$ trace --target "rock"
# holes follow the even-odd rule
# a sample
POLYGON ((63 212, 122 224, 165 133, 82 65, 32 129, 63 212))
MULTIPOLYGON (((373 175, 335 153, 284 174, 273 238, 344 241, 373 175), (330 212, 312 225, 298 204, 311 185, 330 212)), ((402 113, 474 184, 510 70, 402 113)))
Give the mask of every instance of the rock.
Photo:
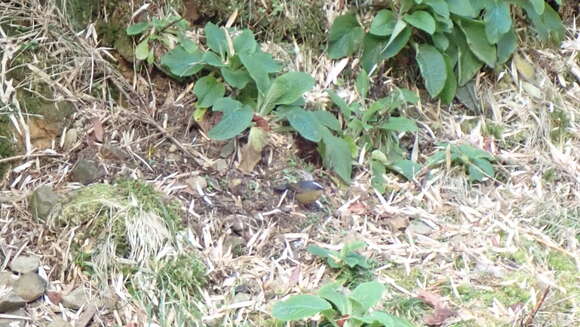
POLYGON ((72 325, 68 322, 59 317, 55 318, 47 327, 72 327, 72 325))
POLYGON ((408 230, 414 233, 423 235, 427 235, 431 234, 434 230, 432 227, 420 220, 412 220, 408 226, 408 230))
POLYGON ((68 151, 72 150, 79 138, 79 136, 80 132, 78 128, 72 128, 68 130, 67 131, 64 138, 63 149, 67 151, 68 151))
POLYGON ((42 220, 46 219, 49 215, 52 209, 60 200, 60 196, 55 192, 51 186, 47 185, 43 185, 36 189, 33 193, 30 200, 29 209, 34 217, 37 219, 42 220))
POLYGON ((10 272, 4 271, 6 272, 0 272, 0 288, 3 287, 12 287, 17 279, 18 279, 18 277, 10 272))
POLYGON ((103 169, 97 165, 97 163, 91 160, 81 159, 75 165, 72 169, 70 173, 72 183, 73 182, 78 182, 84 185, 90 184, 106 174, 103 169))
POLYGON ((205 178, 201 176, 194 176, 185 180, 185 183, 195 192, 203 192, 207 186, 207 182, 205 178))
POLYGON ((68 294, 62 297, 62 304, 66 307, 72 309, 78 309, 91 303, 92 303, 91 296, 90 297, 91 291, 84 287, 78 287, 72 291, 68 294))
POLYGON ((20 256, 12 260, 12 261, 9 265, 10 270, 17 273, 24 274, 37 271, 40 265, 40 258, 36 256, 20 256))
POLYGON ((223 174, 229 170, 229 166, 226 160, 224 159, 219 159, 213 162, 212 168, 216 170, 219 173, 223 175, 223 174))
POLYGON ((13 293, 18 296, 19 296, 28 302, 32 302, 44 294, 47 286, 47 282, 36 273, 26 273, 21 276, 14 284, 13 289, 13 293))
POLYGON ((22 309, 17 309, 19 310, 4 313, 9 316, 13 316, 16 318, 0 318, 0 327, 23 327, 25 326, 27 321, 24 319, 17 319, 17 317, 21 317, 25 318, 29 316, 28 315, 26 311, 22 309))
POLYGON ((13 311, 23 307, 26 305, 27 301, 21 297, 13 294, 8 294, 8 295, 0 297, 0 313, 4 313, 13 311))

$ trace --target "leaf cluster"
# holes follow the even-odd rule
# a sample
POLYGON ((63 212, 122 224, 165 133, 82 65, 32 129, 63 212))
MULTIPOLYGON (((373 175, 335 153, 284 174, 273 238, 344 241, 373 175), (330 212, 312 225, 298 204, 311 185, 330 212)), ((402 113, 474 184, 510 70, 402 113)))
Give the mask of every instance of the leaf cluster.
POLYGON ((470 81, 484 65, 490 68, 495 68, 506 62, 517 48, 517 39, 512 15, 516 8, 523 10, 541 40, 559 43, 563 36, 564 30, 559 14, 542 0, 400 0, 398 8, 380 10, 374 17, 367 33, 358 22, 355 13, 348 13, 335 19, 329 33, 328 55, 334 59, 350 56, 362 49, 361 64, 364 69, 372 73, 379 63, 399 54, 408 44, 412 44, 416 54, 416 59, 427 90, 431 97, 438 97, 445 103, 451 103, 458 89, 470 81))
POLYGON ((427 161, 426 165, 430 167, 442 164, 442 163, 457 164, 465 167, 469 176, 470 181, 481 181, 487 178, 493 178, 495 172, 491 163, 494 159, 489 153, 469 145, 455 145, 447 143, 438 143, 439 150, 432 155, 427 161))

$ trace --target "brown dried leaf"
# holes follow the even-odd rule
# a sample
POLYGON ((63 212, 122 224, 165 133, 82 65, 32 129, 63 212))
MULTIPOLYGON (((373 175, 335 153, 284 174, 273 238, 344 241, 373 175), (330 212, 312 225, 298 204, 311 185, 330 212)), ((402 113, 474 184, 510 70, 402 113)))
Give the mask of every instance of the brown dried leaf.
POLYGON ((47 296, 52 303, 56 305, 58 305, 62 300, 62 294, 59 292, 52 291, 48 291, 47 294, 47 296))
POLYGON ((431 326, 439 326, 443 324, 446 320, 458 314, 457 313, 457 312, 450 309, 446 307, 442 307, 438 308, 434 308, 436 309, 430 314, 426 315, 423 319, 426 325, 431 326))
POLYGON ((102 123, 99 119, 95 119, 93 122, 93 134, 95 138, 96 141, 102 143, 104 138, 104 132, 102 123))
POLYGON ((268 141, 268 136, 266 131, 261 128, 257 127, 251 127, 248 142, 241 150, 241 159, 240 163, 238 167, 242 172, 246 173, 250 173, 261 159, 262 154, 262 150, 268 141))

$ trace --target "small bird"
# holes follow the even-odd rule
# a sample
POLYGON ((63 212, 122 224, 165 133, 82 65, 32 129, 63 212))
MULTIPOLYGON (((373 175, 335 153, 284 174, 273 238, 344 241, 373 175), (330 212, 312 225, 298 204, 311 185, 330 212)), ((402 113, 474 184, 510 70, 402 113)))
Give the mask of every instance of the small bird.
POLYGON ((273 188, 275 191, 280 193, 289 190, 294 192, 294 196, 297 201, 304 205, 308 205, 313 203, 317 201, 322 195, 323 187, 318 183, 314 181, 310 180, 303 180, 296 183, 290 183, 273 188))

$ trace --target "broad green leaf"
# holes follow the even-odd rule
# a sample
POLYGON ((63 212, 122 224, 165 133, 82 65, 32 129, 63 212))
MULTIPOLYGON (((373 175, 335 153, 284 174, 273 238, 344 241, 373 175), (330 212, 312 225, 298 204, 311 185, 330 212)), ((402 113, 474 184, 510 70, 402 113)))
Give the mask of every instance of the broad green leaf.
POLYGON ((381 59, 388 59, 395 56, 405 47, 409 40, 412 33, 412 29, 407 26, 393 39, 389 41, 380 56, 381 59))
POLYGON ((382 125, 382 128, 399 132, 414 132, 418 131, 418 128, 416 124, 413 120, 403 117, 391 117, 386 123, 382 125))
POLYGON ((346 120, 350 120, 350 116, 352 113, 350 108, 346 101, 337 94, 335 90, 327 90, 327 92, 332 102, 340 109, 342 114, 347 118, 349 118, 346 120))
POLYGON ((418 103, 420 99, 416 92, 413 91, 406 88, 397 88, 394 92, 398 95, 399 99, 408 103, 414 104, 418 103))
POLYGON ((446 65, 447 73, 447 78, 445 86, 442 91, 440 95, 441 100, 445 104, 451 104, 455 96, 457 89, 457 79, 453 70, 453 65, 452 67, 451 59, 446 55, 444 55, 446 65))
MULTIPOLYGON (((470 3, 475 13, 479 13, 482 10, 488 8, 496 2, 498 0, 470 0, 470 3)), ((460 1, 462 0, 457 0, 460 1)))
MULTIPOLYGON (((384 163, 376 160, 371 160, 371 169, 372 173, 371 184, 373 188, 374 188, 381 193, 381 194, 385 192, 385 183, 384 174, 386 173, 386 169, 384 163)), ((386 160, 386 155, 385 157, 385 162, 386 160)), ((378 151, 380 150, 376 150, 374 151, 378 151)))
POLYGON ((447 71, 445 61, 443 55, 433 46, 425 44, 417 45, 416 53, 417 51, 416 57, 422 76, 425 82, 425 85, 432 98, 436 97, 444 88, 447 78, 447 71))
POLYGON ((190 76, 200 71, 203 67, 203 53, 197 49, 194 53, 187 52, 183 47, 179 46, 164 55, 161 59, 161 64, 169 69, 171 73, 177 76, 181 77, 190 76))
POLYGON ((404 159, 399 159, 388 165, 388 168, 402 175, 408 180, 413 180, 417 174, 423 167, 419 164, 413 161, 404 159))
POLYGON ((195 53, 198 51, 198 47, 196 43, 192 40, 190 38, 186 37, 183 35, 179 35, 178 38, 178 43, 184 48, 186 52, 191 53, 195 53))
POLYGON ((434 19, 428 12, 419 10, 404 16, 403 19, 408 23, 415 27, 420 29, 432 35, 435 31, 436 24, 434 19))
POLYGON ((486 151, 477 148, 469 145, 463 144, 464 145, 454 146, 453 145, 452 149, 455 149, 463 154, 467 155, 467 156, 472 159, 479 158, 490 160, 494 159, 492 155, 486 151))
POLYGON ((469 166, 469 170, 470 180, 481 181, 486 178, 493 178, 494 174, 494 169, 491 163, 484 159, 473 159, 469 166))
POLYGON ((135 57, 139 60, 143 60, 147 58, 149 54, 149 38, 146 38, 140 42, 137 46, 135 50, 135 57))
POLYGON ((286 116, 291 126, 304 138, 313 142, 319 142, 322 136, 321 131, 322 126, 311 112, 298 107, 287 113, 286 116))
POLYGON ((340 313, 346 314, 348 309, 348 300, 346 296, 338 290, 342 287, 340 284, 335 282, 336 283, 330 283, 322 286, 318 292, 318 295, 325 299, 333 304, 340 313))
POLYGON ((133 24, 128 27, 127 26, 126 33, 130 36, 140 34, 142 33, 149 28, 149 23, 147 22, 138 22, 140 23, 133 24))
POLYGON ((469 1, 463 0, 447 0, 448 5, 449 7, 449 11, 454 14, 460 16, 468 17, 472 18, 476 16, 476 12, 469 1))
POLYGON ((208 47, 217 53, 223 58, 228 48, 226 36, 224 30, 216 25, 210 22, 205 25, 204 31, 205 29, 205 34, 208 47))
POLYGON ((350 183, 352 170, 352 154, 348 143, 344 140, 329 133, 323 133, 323 140, 324 146, 323 157, 325 166, 334 170, 346 183, 350 183))
POLYGON ((352 318, 366 323, 366 324, 374 326, 377 324, 380 324, 380 326, 391 327, 414 327, 411 323, 403 319, 383 312, 378 311, 374 311, 362 317, 354 316, 352 318))
POLYGON ((400 13, 403 14, 407 12, 416 5, 414 0, 399 0, 400 6, 400 13))
POLYGON ((365 257, 355 252, 349 252, 349 253, 345 255, 343 259, 344 261, 349 267, 354 268, 354 267, 358 266, 362 268, 368 268, 370 267, 365 257))
POLYGON ((328 52, 329 58, 336 59, 351 55, 358 50, 364 35, 364 32, 362 28, 359 24, 354 13, 349 13, 336 18, 330 29, 328 52))
POLYGON ((214 53, 215 52, 208 51, 204 53, 202 58, 203 62, 209 65, 216 67, 221 67, 226 66, 224 65, 226 64, 222 63, 221 58, 214 53))
POLYGON ((369 77, 367 71, 363 68, 359 73, 356 79, 355 85, 360 98, 363 102, 365 100, 369 89, 369 77))
POLYGON ((197 81, 194 87, 193 91, 197 98, 197 106, 202 108, 211 107, 215 102, 223 97, 225 93, 225 88, 223 83, 217 81, 217 79, 212 76, 205 76, 197 81))
POLYGON ((327 310, 332 308, 328 302, 318 296, 308 295, 297 295, 291 297, 285 301, 276 303, 272 310, 272 315, 279 320, 286 321, 298 320, 312 316, 322 311, 327 310))
POLYGON ((506 33, 504 34, 497 44, 497 49, 498 63, 501 64, 505 63, 511 56, 517 48, 517 37, 513 29, 511 29, 506 33))
POLYGON ((321 124, 335 131, 340 131, 341 129, 340 123, 336 117, 334 115, 327 111, 323 110, 316 110, 318 111, 313 111, 312 113, 318 121, 321 124))
POLYGON ((264 110, 263 114, 267 114, 268 112, 273 106, 281 104, 291 104, 298 100, 306 92, 310 90, 314 87, 314 79, 309 74, 301 72, 288 72, 276 78, 272 84, 266 95, 263 106, 264 110))
POLYGON ((370 308, 376 304, 381 299, 383 294, 385 290, 385 286, 377 282, 373 281, 369 282, 363 283, 357 286, 350 295, 349 298, 354 300, 361 304, 365 312, 370 308))
POLYGON ((532 5, 537 15, 541 15, 544 13, 545 7, 545 1, 543 0, 528 0, 532 5))
POLYGON ((251 78, 247 71, 242 69, 233 70, 227 67, 222 67, 220 71, 225 81, 230 85, 236 88, 240 89, 244 88, 251 79, 251 78))
POLYGON ((236 54, 239 54, 243 52, 249 53, 253 53, 257 50, 259 46, 255 39, 254 35, 252 31, 248 29, 244 29, 239 35, 234 38, 233 43, 236 54))
POLYGON ((395 24, 393 31, 393 32, 390 36, 389 40, 385 46, 385 48, 380 52, 382 53, 386 52, 387 47, 389 47, 402 32, 408 29, 407 24, 403 19, 399 19, 395 24))
POLYGON ((473 54, 468 46, 463 34, 459 30, 455 29, 453 35, 453 39, 456 43, 458 60, 457 67, 457 72, 458 82, 459 86, 462 86, 469 82, 481 68, 484 64, 473 54))
POLYGON ((238 54, 241 61, 254 81, 255 81, 259 91, 262 94, 266 94, 270 88, 270 83, 271 85, 269 74, 274 66, 272 62, 275 64, 271 55, 266 53, 259 52, 255 53, 242 52, 238 54))
POLYGON ((310 245, 309 247, 308 245, 307 251, 312 254, 318 256, 322 258, 327 258, 331 257, 331 254, 336 255, 336 252, 328 250, 318 246, 314 245, 310 245))
POLYGON ((524 1, 523 7, 526 11, 528 17, 531 21, 540 39, 544 41, 550 41, 558 45, 562 41, 565 31, 563 24, 559 15, 551 6, 545 6, 544 11, 542 15, 538 15, 532 6, 528 3, 524 1))
POLYGON ((433 9, 434 12, 439 15, 446 18, 449 17, 449 7, 445 0, 425 0, 424 3, 433 9))
POLYGON ((364 35, 363 44, 363 48, 361 60, 361 66, 367 71, 372 71, 374 66, 378 64, 381 59, 381 53, 388 43, 388 39, 385 37, 376 36, 369 33, 364 35))
POLYGON ((441 51, 445 51, 448 49, 449 45, 449 41, 445 33, 441 33, 437 32, 432 35, 433 44, 441 51))
POLYGON ((244 105, 243 107, 241 103, 230 98, 223 98, 215 102, 214 107, 214 111, 223 111, 223 116, 219 123, 214 126, 208 133, 209 137, 216 140, 225 140, 236 136, 250 126, 254 114, 251 107, 244 105))
POLYGON ((485 24, 485 30, 488 40, 493 44, 497 44, 501 37, 511 29, 512 21, 510 13, 509 6, 506 2, 496 2, 491 7, 487 9, 484 20, 485 24))
POLYGON ((379 11, 373 19, 369 32, 374 35, 381 36, 385 36, 390 35, 393 31, 397 20, 395 15, 392 11, 387 9, 384 9, 379 11))
POLYGON ((496 63, 496 48, 488 42, 485 31, 485 26, 482 22, 470 20, 463 20, 460 25, 465 35, 468 46, 477 58, 487 64, 490 68, 494 68, 496 63))

